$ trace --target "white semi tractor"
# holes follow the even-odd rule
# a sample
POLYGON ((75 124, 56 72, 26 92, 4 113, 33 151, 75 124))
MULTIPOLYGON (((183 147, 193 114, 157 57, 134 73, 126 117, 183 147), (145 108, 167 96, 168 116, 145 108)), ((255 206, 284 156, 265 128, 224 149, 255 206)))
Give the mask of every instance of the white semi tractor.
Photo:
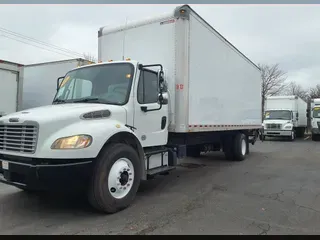
POLYGON ((304 137, 305 132, 307 127, 307 103, 303 100, 297 96, 272 96, 266 98, 263 125, 264 130, 261 136, 264 140, 266 137, 284 137, 294 141, 296 137, 300 138, 304 137))
MULTIPOLYGON (((23 74, 24 66, 21 64, 10 62, 11 61, 0 60, 0 117, 17 111, 21 110, 22 105, 23 87, 23 74)), ((1 145, 1 139, 0 141, 0 147, 1 145)))
POLYGON ((56 61, 46 62, 24 65, 24 72, 23 91, 22 110, 33 108, 41 106, 50 105, 56 93, 56 82, 57 78, 64 75, 71 69, 73 69, 79 66, 84 66, 93 62, 79 58, 77 59, 72 59, 56 61))
POLYGON ((93 207, 103 212, 113 213, 125 208, 133 202, 141 180, 172 170, 179 164, 179 159, 188 156, 198 156, 201 152, 222 150, 228 159, 236 161, 243 161, 249 152, 249 143, 254 144, 261 128, 261 84, 260 69, 215 30, 187 5, 183 5, 166 15, 148 20, 129 23, 125 25, 111 28, 101 28, 98 34, 100 63, 85 66, 74 69, 58 80, 58 90, 52 105, 31 109, 6 116, 0 119, 0 129, 4 129, 6 135, 0 130, 0 138, 5 142, 0 147, 2 182, 27 190, 51 190, 55 189, 85 187, 89 200, 93 207))
POLYGON ((320 139, 320 98, 316 98, 311 100, 311 121, 311 127, 312 140, 315 141, 319 141, 320 139))

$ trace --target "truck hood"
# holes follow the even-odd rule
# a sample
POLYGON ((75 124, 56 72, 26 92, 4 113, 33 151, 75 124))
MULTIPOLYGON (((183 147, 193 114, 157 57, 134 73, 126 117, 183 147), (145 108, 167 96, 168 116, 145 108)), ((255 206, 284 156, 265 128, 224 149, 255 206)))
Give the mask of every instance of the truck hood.
POLYGON ((20 123, 27 121, 37 121, 40 125, 51 122, 62 122, 66 125, 73 122, 80 121, 80 116, 85 113, 102 110, 109 110, 111 113, 111 119, 116 119, 125 123, 126 121, 126 111, 124 107, 120 106, 110 105, 104 104, 82 103, 74 103, 70 104, 63 104, 51 105, 34 108, 29 109, 10 114, 0 117, 0 121, 5 123, 9 123, 9 118, 15 118, 20 123))

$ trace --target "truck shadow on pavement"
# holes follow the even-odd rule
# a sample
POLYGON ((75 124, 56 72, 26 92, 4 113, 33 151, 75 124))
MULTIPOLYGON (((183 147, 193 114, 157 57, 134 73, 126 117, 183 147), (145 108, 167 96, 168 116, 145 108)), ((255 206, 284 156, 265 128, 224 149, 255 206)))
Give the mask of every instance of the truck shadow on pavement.
MULTIPOLYGON (((93 209, 88 203, 84 193, 49 193, 33 194, 24 192, 13 187, 6 186, 1 184, 0 189, 3 188, 8 189, 8 191, 0 191, 0 214, 2 219, 7 216, 20 218, 24 215, 33 216, 36 218, 55 212, 66 213, 71 215, 78 214, 102 215, 93 209)), ((140 198, 147 198, 151 199, 156 197, 160 194, 170 194, 170 189, 175 187, 187 180, 192 182, 192 179, 200 174, 210 171, 214 174, 215 171, 221 171, 221 168, 230 166, 237 163, 224 160, 224 155, 220 153, 214 153, 210 154, 204 154, 197 158, 187 158, 183 159, 177 169, 164 176, 160 175, 148 181, 142 181, 137 194, 137 199, 134 203, 138 203, 140 198)))

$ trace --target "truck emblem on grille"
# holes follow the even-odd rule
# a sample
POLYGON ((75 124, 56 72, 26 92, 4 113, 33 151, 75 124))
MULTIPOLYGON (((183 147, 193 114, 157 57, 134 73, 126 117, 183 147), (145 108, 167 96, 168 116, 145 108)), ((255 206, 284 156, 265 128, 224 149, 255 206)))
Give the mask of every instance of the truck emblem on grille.
POLYGON ((10 117, 9 122, 19 122, 19 118, 11 118, 10 117))

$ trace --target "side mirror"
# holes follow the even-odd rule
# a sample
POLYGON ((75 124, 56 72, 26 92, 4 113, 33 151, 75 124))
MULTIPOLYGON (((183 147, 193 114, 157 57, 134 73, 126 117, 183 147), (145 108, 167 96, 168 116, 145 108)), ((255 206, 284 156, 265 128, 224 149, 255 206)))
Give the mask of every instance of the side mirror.
POLYGON ((58 91, 61 84, 61 81, 65 78, 63 77, 59 77, 57 80, 57 89, 56 90, 58 91))
POLYGON ((158 80, 160 92, 162 92, 164 89, 164 72, 161 70, 159 70, 157 76, 158 76, 158 80))
POLYGON ((161 93, 163 94, 159 94, 158 99, 159 99, 159 103, 163 105, 167 105, 168 103, 168 97, 169 99, 168 93, 161 93))

